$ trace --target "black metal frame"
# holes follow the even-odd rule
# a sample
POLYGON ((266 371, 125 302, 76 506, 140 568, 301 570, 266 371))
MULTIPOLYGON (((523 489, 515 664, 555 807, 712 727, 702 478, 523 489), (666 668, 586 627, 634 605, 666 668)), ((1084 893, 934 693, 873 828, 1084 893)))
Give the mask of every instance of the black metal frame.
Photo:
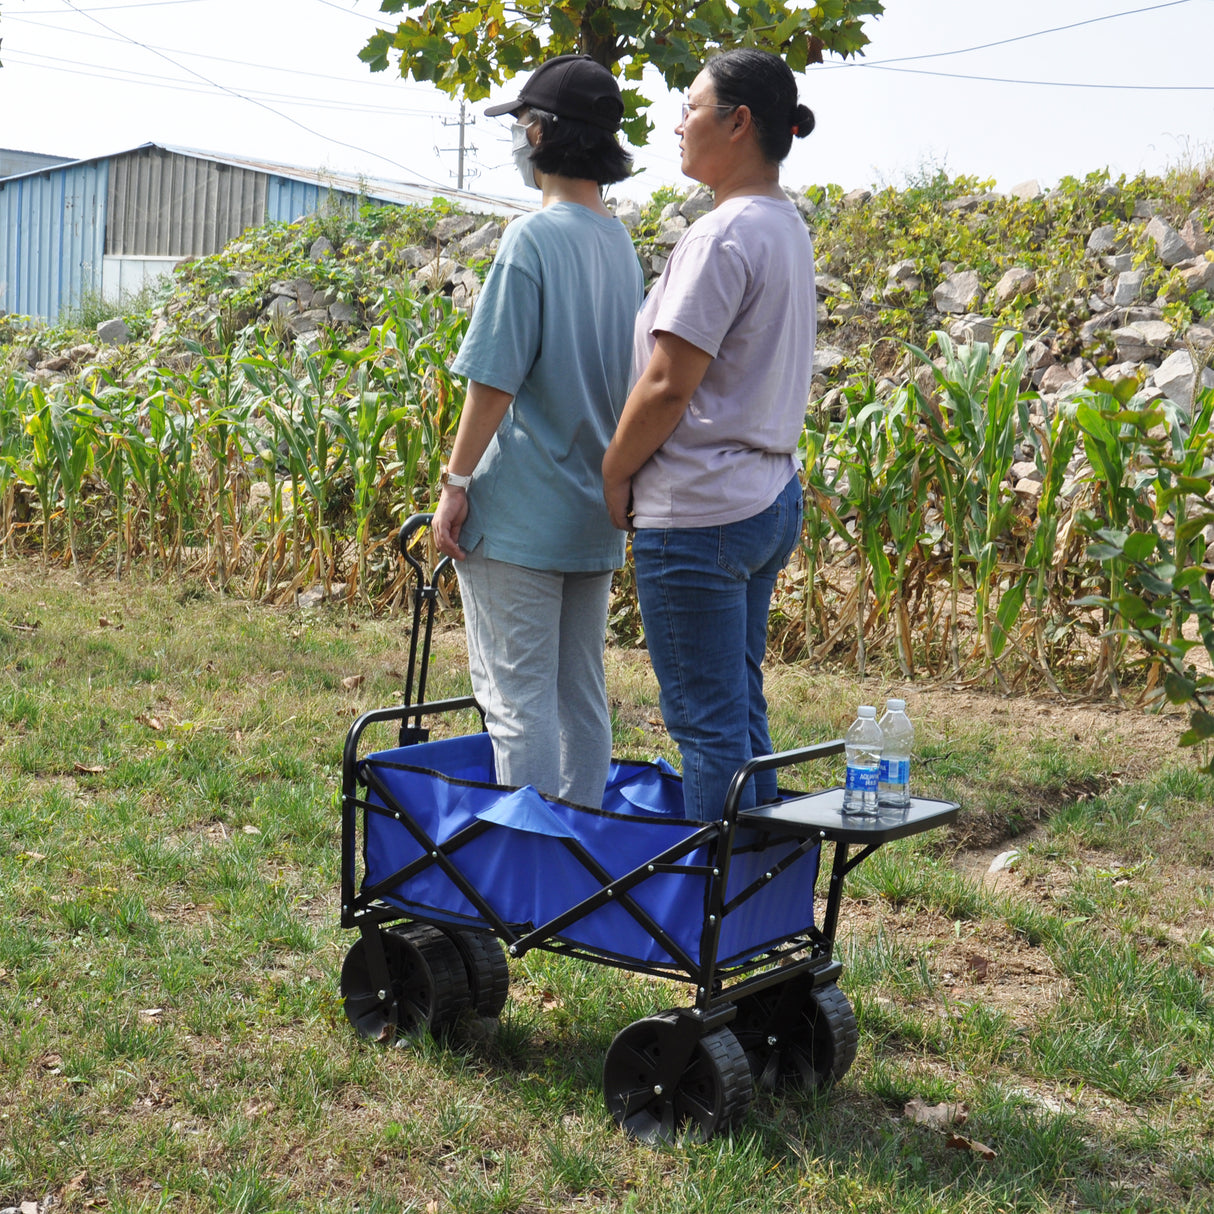
POLYGON ((843 965, 832 955, 845 876, 883 843, 952 821, 959 807, 952 803, 914 799, 911 810, 861 820, 842 815, 839 789, 807 796, 792 794, 777 804, 739 813, 742 791, 752 775, 843 753, 844 742, 837 740, 754 758, 740 768, 730 783, 721 817, 620 878, 613 879, 575 838, 562 841, 600 884, 600 890, 547 923, 506 923, 452 862, 451 856, 489 827, 474 822, 440 846, 391 794, 374 770, 359 762, 359 742, 368 725, 400 720, 399 744, 402 748, 430 739, 422 718, 472 707, 485 717, 474 696, 424 702, 438 581, 452 565, 448 557, 437 562, 429 582, 409 544, 432 516, 419 513, 404 523, 399 538, 402 554, 415 575, 413 623, 404 705, 365 712, 349 729, 343 754, 341 924, 361 929, 372 974, 387 989, 387 967, 378 925, 403 917, 450 927, 451 916, 386 901, 385 891, 433 864, 438 866, 482 916, 470 926, 490 926, 514 957, 538 948, 627 970, 686 980, 697 989, 693 1007, 681 1010, 677 1049, 667 1062, 673 1078, 681 1074, 700 1035, 734 1018, 738 999, 802 978, 811 990, 837 979, 843 965), (721 965, 718 950, 724 919, 806 852, 828 841, 834 846, 822 927, 809 925, 753 958, 721 965), (708 879, 698 959, 689 955, 629 894, 633 888, 658 871, 708 879), (559 937, 571 924, 611 901, 619 903, 665 951, 673 963, 652 963, 616 956, 559 937), (369 889, 356 890, 356 858, 360 823, 365 837, 367 814, 389 814, 408 829, 425 854, 369 889), (739 825, 760 833, 768 842, 801 839, 798 848, 727 902, 725 896, 739 825), (676 862, 705 845, 708 863, 689 867, 676 862), (863 845, 857 855, 848 854, 853 842, 863 845))

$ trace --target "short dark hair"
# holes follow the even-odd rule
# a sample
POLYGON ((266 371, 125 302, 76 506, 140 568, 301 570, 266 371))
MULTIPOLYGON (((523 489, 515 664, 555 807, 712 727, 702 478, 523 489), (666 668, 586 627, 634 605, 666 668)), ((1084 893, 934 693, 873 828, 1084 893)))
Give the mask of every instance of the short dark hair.
POLYGON ((798 101, 797 82, 786 63, 778 55, 750 48, 739 48, 714 55, 704 65, 713 84, 718 102, 725 106, 748 106, 761 149, 768 162, 778 164, 786 158, 791 148, 793 136, 804 138, 814 129, 815 121, 812 111, 798 101))
POLYGON ((532 163, 541 173, 592 180, 601 186, 621 181, 631 176, 632 156, 622 148, 613 133, 579 120, 564 118, 545 111, 529 107, 529 112, 540 124, 540 139, 531 152, 532 163))

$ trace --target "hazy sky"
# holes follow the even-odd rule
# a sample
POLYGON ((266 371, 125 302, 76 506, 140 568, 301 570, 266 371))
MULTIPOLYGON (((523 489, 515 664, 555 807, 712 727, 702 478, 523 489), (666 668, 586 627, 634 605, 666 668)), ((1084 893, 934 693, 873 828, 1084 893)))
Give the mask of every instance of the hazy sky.
MULTIPOLYGON (((828 61, 802 77, 801 97, 817 114, 818 130, 795 146, 782 174, 788 185, 836 182, 847 188, 896 183, 938 168, 995 179, 1001 189, 1035 177, 1043 186, 1107 167, 1114 176, 1214 160, 1214 0, 1133 3, 1126 0, 887 0, 886 16, 870 25, 872 44, 859 62, 828 61)), ((84 157, 116 152, 148 141, 453 187, 456 159, 458 139, 459 105, 432 88, 366 69, 356 54, 379 21, 378 0, 0 0, 0 147, 84 157)), ((479 114, 484 102, 469 108, 470 189, 516 197, 526 196, 510 165, 505 126, 479 114)), ((649 79, 656 130, 636 161, 646 172, 619 192, 645 198, 660 184, 682 184, 674 129, 679 101, 649 79)))

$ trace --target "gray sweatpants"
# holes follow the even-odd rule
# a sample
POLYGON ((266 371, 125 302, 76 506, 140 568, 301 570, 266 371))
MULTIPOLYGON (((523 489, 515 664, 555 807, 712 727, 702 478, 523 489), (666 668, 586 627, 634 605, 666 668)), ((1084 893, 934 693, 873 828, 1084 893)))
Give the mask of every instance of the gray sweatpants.
POLYGON ((567 573, 534 570, 484 557, 480 546, 456 565, 463 602, 473 692, 486 712, 486 722, 492 740, 498 782, 514 786, 530 784, 542 792, 583 805, 600 807, 611 753, 611 727, 606 692, 603 656, 611 572, 567 573))

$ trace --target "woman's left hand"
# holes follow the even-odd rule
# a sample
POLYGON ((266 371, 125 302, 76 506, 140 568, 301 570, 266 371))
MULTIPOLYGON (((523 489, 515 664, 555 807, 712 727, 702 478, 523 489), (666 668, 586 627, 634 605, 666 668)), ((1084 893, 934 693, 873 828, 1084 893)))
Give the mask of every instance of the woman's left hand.
POLYGON ((633 529, 631 515, 631 479, 620 482, 612 483, 604 481, 604 498, 612 524, 618 529, 629 532, 633 529))

